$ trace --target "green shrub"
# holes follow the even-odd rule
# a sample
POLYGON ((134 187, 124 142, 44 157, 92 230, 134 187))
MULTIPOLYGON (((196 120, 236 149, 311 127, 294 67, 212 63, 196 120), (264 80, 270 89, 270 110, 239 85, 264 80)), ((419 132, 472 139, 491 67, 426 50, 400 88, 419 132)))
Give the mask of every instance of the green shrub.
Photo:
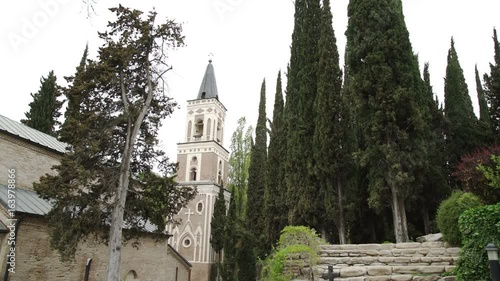
POLYGON ((489 263, 485 247, 489 243, 493 243, 498 246, 500 243, 500 204, 489 205, 466 211, 460 216, 459 223, 460 230, 462 234, 462 239, 463 245, 458 262, 457 273, 457 281, 481 281, 490 280, 490 272, 489 263))
POLYGON ((460 191, 454 191, 450 197, 442 202, 439 207, 436 216, 437 226, 443 235, 443 239, 454 246, 461 246, 461 237, 458 222, 459 216, 465 211, 482 205, 479 199, 473 194, 460 191))
POLYGON ((265 259, 262 274, 262 280, 271 281, 288 281, 292 280, 294 273, 289 269, 295 265, 299 267, 304 266, 304 261, 312 267, 312 266, 316 265, 319 259, 318 253, 320 245, 326 243, 312 230, 303 226, 287 226, 282 230, 278 245, 269 256, 265 259))

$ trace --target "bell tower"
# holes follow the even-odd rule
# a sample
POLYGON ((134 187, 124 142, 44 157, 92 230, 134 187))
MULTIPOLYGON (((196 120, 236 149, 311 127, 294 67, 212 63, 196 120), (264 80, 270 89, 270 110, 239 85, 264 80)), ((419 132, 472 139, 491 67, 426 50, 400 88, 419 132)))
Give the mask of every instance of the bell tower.
MULTIPOLYGON (((181 219, 181 224, 167 227, 172 236, 169 240, 169 244, 179 252, 193 265, 191 280, 210 281, 211 269, 216 260, 215 254, 210 243, 212 214, 219 191, 227 180, 229 153, 223 145, 226 109, 219 99, 212 59, 209 61, 197 97, 187 101, 187 115, 183 142, 177 145, 177 160, 179 164, 177 172, 177 181, 180 186, 195 186, 198 192, 195 198, 184 208, 178 213, 176 218, 181 219)), ((226 201, 229 202, 230 194, 226 189, 225 193, 226 201)))

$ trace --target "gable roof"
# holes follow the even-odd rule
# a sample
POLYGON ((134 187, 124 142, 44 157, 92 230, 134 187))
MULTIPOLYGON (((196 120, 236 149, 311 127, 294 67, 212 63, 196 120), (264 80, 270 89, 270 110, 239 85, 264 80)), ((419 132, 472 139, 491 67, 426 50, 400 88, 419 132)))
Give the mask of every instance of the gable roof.
POLYGON ((27 126, 19 122, 10 119, 0 114, 0 131, 28 141, 44 147, 61 153, 65 153, 66 151, 67 144, 59 141, 54 137, 49 135, 27 126))
POLYGON ((168 248, 174 255, 177 259, 186 265, 190 268, 192 267, 192 264, 186 259, 177 251, 169 244, 167 244, 168 248))

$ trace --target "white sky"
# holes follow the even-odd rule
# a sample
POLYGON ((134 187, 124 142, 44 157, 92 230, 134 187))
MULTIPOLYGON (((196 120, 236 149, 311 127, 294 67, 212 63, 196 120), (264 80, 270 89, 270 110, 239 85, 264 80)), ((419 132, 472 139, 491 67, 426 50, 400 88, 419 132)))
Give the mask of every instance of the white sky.
MULTIPOLYGON (((65 84, 63 77, 73 74, 88 41, 91 58, 95 56, 100 43, 97 39, 97 31, 104 31, 107 21, 115 19, 107 9, 120 4, 147 12, 155 7, 161 18, 169 17, 183 23, 187 46, 178 50, 170 52, 169 62, 174 68, 168 75, 169 93, 181 106, 164 123, 160 136, 163 142, 162 146, 172 159, 176 159, 176 143, 183 141, 186 116, 186 101, 196 98, 208 60, 208 54, 212 53, 220 100, 228 110, 225 131, 225 146, 229 149, 229 140, 239 117, 246 116, 250 124, 256 124, 261 81, 265 78, 267 85, 267 115, 271 117, 274 100, 276 77, 279 70, 285 70, 289 60, 294 8, 292 0, 196 0, 131 1, 96 0, 96 14, 89 20, 81 0, 26 0, 22 1, 1 1, 0 6, 2 13, 0 20, 1 47, 0 58, 0 114, 18 121, 23 118, 31 98, 30 94, 39 90, 39 77, 47 75, 50 70, 54 70, 60 84, 65 84)), ((455 45, 469 88, 473 103, 477 104, 474 75, 474 66, 477 62, 481 75, 489 70, 488 63, 493 60, 492 30, 495 26, 500 28, 500 0, 403 0, 405 17, 414 51, 419 54, 421 67, 425 61, 430 63, 431 82, 439 99, 443 101, 446 58, 451 36, 455 38, 455 45)), ((346 38, 344 34, 347 23, 347 0, 331 0, 335 31, 342 65, 346 38)))

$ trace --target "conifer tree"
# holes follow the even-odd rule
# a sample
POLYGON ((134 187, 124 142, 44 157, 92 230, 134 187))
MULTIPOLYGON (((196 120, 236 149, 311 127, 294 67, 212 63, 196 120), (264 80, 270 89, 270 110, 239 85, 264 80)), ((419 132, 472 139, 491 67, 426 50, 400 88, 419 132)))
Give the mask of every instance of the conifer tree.
MULTIPOLYGON (((236 201, 234 197, 232 197, 229 204, 229 208, 225 223, 224 230, 224 237, 223 241, 224 253, 224 258, 221 275, 223 280, 236 280, 237 273, 238 241, 238 232, 240 228, 240 223, 237 216, 236 211, 236 201)), ((235 194, 235 188, 234 185, 231 189, 231 194, 235 194)))
POLYGON ((286 186, 284 180, 284 164, 286 149, 286 145, 284 121, 284 103, 282 89, 281 71, 279 72, 277 80, 273 114, 273 119, 271 125, 270 138, 268 150, 268 169, 267 176, 268 176, 265 194, 265 207, 266 243, 266 250, 271 250, 273 244, 278 241, 281 231, 287 224, 288 217, 285 199, 286 199, 286 186))
POLYGON ((422 84, 417 65, 412 49, 404 19, 401 0, 350 0, 348 8, 349 21, 346 33, 347 38, 346 59, 349 75, 349 91, 356 95, 356 101, 359 105, 357 117, 363 135, 364 143, 358 156, 362 165, 367 168, 370 207, 381 210, 388 202, 392 210, 394 233, 397 242, 408 242, 408 234, 405 199, 410 195, 414 178, 412 173, 415 168, 421 166, 419 154, 422 154, 422 123, 419 102, 422 84))
POLYGON ((224 246, 225 231, 226 219, 226 202, 224 194, 224 187, 221 186, 219 189, 219 193, 217 198, 214 204, 214 209, 212 217, 211 226, 211 233, 210 242, 213 248, 216 253, 218 258, 217 265, 217 280, 220 280, 221 257, 224 246))
POLYGON ((248 197, 247 208, 247 223, 248 229, 253 236, 256 243, 256 256, 263 257, 265 253, 265 235, 264 231, 265 227, 264 214, 264 195, 266 187, 267 171, 267 146, 266 107, 266 90, 265 81, 263 81, 260 94, 259 111, 255 134, 255 143, 252 148, 250 165, 249 169, 248 188, 247 199, 248 197))
POLYGON ((22 119, 21 122, 26 125, 37 130, 52 136, 57 136, 56 126, 60 124, 58 120, 61 114, 59 111, 63 103, 57 99, 61 96, 59 87, 57 84, 57 77, 55 76, 53 71, 50 71, 47 77, 43 77, 39 80, 41 85, 38 92, 34 94, 31 94, 33 101, 29 104, 30 110, 25 113, 26 119, 22 119))
POLYGON ((314 109, 314 103, 317 93, 318 40, 320 36, 320 28, 321 10, 319 0, 296 0, 295 4, 294 27, 292 36, 291 55, 288 73, 287 93, 285 111, 287 148, 285 166, 285 179, 287 186, 287 204, 289 211, 289 224, 296 225, 305 225, 313 227, 317 227, 319 223, 319 214, 315 200, 318 192, 317 183, 313 175, 313 142, 315 114, 314 109))
POLYGON ((479 106, 479 117, 478 130, 480 141, 480 146, 484 146, 492 143, 493 137, 492 126, 488 106, 487 100, 485 96, 485 92, 482 85, 478 70, 476 64, 475 71, 476 89, 479 106))
POLYGON ((48 215, 52 248, 56 248, 63 259, 72 259, 81 240, 92 234, 99 235, 108 241, 108 258, 106 280, 120 280, 120 259, 123 240, 144 231, 147 222, 157 225, 156 232, 162 234, 167 223, 173 223, 175 214, 195 196, 195 189, 187 187, 179 188, 174 180, 176 165, 170 164, 162 151, 157 149, 159 141, 157 133, 163 118, 171 114, 177 104, 165 95, 160 82, 170 67, 166 63, 164 48, 175 48, 183 45, 182 27, 170 19, 163 23, 156 23, 156 11, 143 16, 141 11, 129 9, 121 6, 109 9, 116 15, 117 19, 108 23, 108 32, 98 33, 103 42, 97 61, 88 61, 78 86, 83 94, 78 107, 79 122, 77 127, 67 126, 71 149, 61 160, 61 164, 54 167, 56 174, 43 176, 34 188, 40 197, 51 201, 53 207, 48 215), (124 233, 122 229, 125 224, 131 230, 124 233), (159 168, 159 174, 154 171, 155 167, 159 168))
POLYGON ((489 115, 488 106, 484 91, 477 67, 476 63, 475 69, 475 73, 476 87, 477 95, 479 106, 479 121, 484 124, 488 126, 491 126, 490 116, 489 115))
POLYGON ((344 217, 344 201, 345 183, 347 178, 348 168, 351 162, 345 135, 347 120, 344 113, 347 109, 343 102, 341 94, 342 78, 342 72, 339 66, 339 57, 332 22, 332 16, 329 0, 323 0, 321 19, 321 31, 318 46, 319 53, 317 89, 317 96, 315 102, 315 130, 313 138, 315 169, 315 173, 320 188, 317 202, 325 207, 325 216, 321 219, 323 230, 335 224, 338 230, 339 244, 347 243, 345 218, 344 217))
POLYGON ((492 128, 494 136, 497 141, 500 136, 500 44, 498 40, 497 33, 496 29, 493 30, 494 54, 494 63, 490 63, 490 73, 484 75, 485 94, 489 104, 490 108, 489 107, 490 120, 492 124, 492 128))
POLYGON ((446 133, 448 162, 450 171, 454 171, 459 161, 461 156, 474 150, 477 146, 477 119, 474 113, 463 71, 460 65, 453 38, 451 40, 451 46, 448 52, 444 94, 445 110, 445 115, 450 125, 446 133))
POLYGON ((417 212, 416 216, 422 219, 424 229, 422 231, 426 234, 431 233, 432 229, 431 222, 441 201, 449 194, 449 188, 447 182, 445 153, 445 143, 444 130, 445 126, 442 107, 441 109, 439 102, 433 91, 432 86, 430 81, 429 64, 425 62, 423 72, 424 84, 424 88, 422 109, 426 132, 425 133, 426 157, 426 165, 422 166, 421 172, 417 177, 421 179, 419 188, 420 194, 414 202, 414 208, 417 212))
POLYGON ((80 62, 76 69, 74 76, 66 77, 65 78, 69 86, 62 89, 67 101, 67 105, 65 113, 64 112, 65 119, 61 126, 60 134, 60 140, 69 144, 73 143, 72 137, 74 137, 71 128, 79 127, 82 118, 80 108, 82 101, 88 93, 85 89, 85 70, 87 62, 88 52, 88 45, 86 45, 80 62))

